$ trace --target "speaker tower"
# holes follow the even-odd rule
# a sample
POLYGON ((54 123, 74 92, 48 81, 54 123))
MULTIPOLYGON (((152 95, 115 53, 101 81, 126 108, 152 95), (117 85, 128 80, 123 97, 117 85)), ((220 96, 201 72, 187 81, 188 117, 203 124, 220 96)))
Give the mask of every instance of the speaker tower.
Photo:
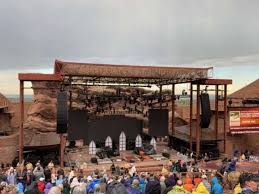
POLYGON ((67 93, 64 91, 60 91, 59 93, 58 91, 57 102, 57 125, 56 132, 59 134, 67 133, 68 125, 68 114, 67 97, 67 93))

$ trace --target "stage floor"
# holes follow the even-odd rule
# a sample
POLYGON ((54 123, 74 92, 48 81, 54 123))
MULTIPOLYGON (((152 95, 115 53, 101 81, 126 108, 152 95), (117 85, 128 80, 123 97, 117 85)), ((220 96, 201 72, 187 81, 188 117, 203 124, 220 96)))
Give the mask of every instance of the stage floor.
MULTIPOLYGON (((148 172, 157 173, 161 172, 163 166, 167 167, 170 160, 175 161, 181 160, 186 161, 191 161, 187 157, 178 153, 175 150, 168 148, 166 143, 162 142, 157 144, 157 154, 149 157, 142 161, 139 156, 128 150, 128 151, 121 152, 120 156, 109 158, 111 159, 98 160, 98 165, 90 162, 92 156, 88 154, 88 146, 83 146, 72 149, 68 151, 65 158, 67 162, 71 163, 76 164, 76 166, 83 169, 89 173, 96 169, 109 171, 113 161, 115 166, 124 167, 130 167, 130 160, 134 160, 134 164, 138 172, 148 172), (169 159, 162 157, 162 152, 167 152, 171 154, 169 159)), ((237 162, 237 170, 241 172, 248 172, 257 173, 259 170, 259 162, 237 162)), ((200 162, 199 165, 201 169, 208 170, 215 170, 220 169, 221 165, 222 165, 221 160, 213 160, 215 161, 210 161, 206 163, 200 162)))

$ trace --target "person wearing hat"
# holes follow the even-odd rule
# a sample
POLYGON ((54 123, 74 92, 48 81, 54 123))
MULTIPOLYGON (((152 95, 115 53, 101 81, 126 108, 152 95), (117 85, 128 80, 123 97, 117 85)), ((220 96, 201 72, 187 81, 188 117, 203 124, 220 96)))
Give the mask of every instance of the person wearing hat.
POLYGON ((211 185, 208 181, 207 177, 204 173, 201 178, 202 178, 202 182, 209 192, 211 192, 211 185))
POLYGON ((186 177, 184 181, 184 185, 183 185, 185 190, 189 192, 191 192, 195 187, 193 183, 192 182, 192 178, 189 177, 189 175, 186 175, 186 177))

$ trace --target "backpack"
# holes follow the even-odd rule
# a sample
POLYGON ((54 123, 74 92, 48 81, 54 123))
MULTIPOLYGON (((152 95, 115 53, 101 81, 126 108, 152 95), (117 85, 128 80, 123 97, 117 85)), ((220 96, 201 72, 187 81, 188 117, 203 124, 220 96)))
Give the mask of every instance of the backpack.
POLYGON ((115 181, 113 181, 113 182, 109 184, 107 190, 106 194, 127 194, 127 191, 125 187, 122 183, 115 181))

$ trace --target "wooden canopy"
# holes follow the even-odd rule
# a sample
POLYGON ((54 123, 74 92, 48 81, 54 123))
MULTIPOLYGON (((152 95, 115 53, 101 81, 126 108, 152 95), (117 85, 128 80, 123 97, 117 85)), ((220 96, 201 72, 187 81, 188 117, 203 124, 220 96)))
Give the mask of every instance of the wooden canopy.
POLYGON ((183 83, 203 79, 209 78, 209 72, 213 68, 201 68, 179 67, 169 67, 155 66, 133 65, 118 65, 104 64, 84 63, 66 62, 55 60, 54 74, 61 74, 65 77, 71 77, 69 78, 75 80, 79 79, 82 80, 84 76, 85 81, 91 82, 93 81, 103 83, 130 83, 135 82, 135 83, 158 84, 163 85, 175 83, 183 83))

